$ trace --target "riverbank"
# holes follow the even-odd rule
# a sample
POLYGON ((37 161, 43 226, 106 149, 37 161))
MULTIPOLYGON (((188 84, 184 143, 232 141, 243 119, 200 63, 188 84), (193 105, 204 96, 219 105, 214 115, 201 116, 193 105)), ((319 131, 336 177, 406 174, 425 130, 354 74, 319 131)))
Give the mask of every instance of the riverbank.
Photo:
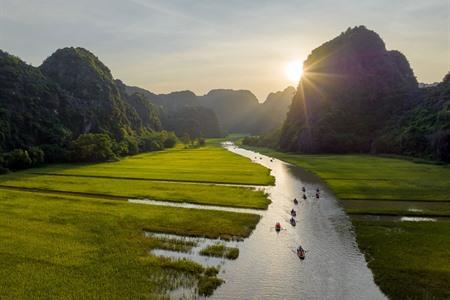
POLYGON ((374 274, 375 280, 385 294, 394 299, 415 298, 429 298, 442 299, 450 297, 450 251, 447 247, 450 243, 450 222, 445 220, 434 222, 408 222, 377 220, 361 220, 359 216, 366 214, 375 215, 379 213, 396 216, 404 215, 425 217, 429 215, 449 216, 450 184, 450 167, 417 163, 408 160, 361 155, 302 155, 283 153, 264 148, 245 147, 258 152, 288 162, 317 174, 325 181, 339 199, 348 213, 355 216, 352 220, 360 249, 364 252, 369 265, 374 274))
POLYGON ((264 210, 270 202, 264 192, 257 190, 252 186, 274 182, 268 170, 218 146, 209 145, 205 147, 189 149, 178 148, 164 151, 141 154, 110 163, 53 165, 0 176, 0 244, 0 299, 167 299, 174 291, 182 298, 184 289, 195 297, 211 294, 222 282, 218 268, 205 266, 189 259, 177 259, 153 254, 154 250, 162 249, 187 250, 194 245, 175 239, 153 239, 147 232, 171 234, 186 237, 200 237, 225 240, 241 240, 248 237, 262 216, 252 213, 255 209, 264 210), (142 204, 137 201, 127 201, 136 197, 157 200, 142 204), (221 207, 242 207, 240 212, 217 210, 221 207), (184 202, 202 204, 202 209, 188 208, 184 202))

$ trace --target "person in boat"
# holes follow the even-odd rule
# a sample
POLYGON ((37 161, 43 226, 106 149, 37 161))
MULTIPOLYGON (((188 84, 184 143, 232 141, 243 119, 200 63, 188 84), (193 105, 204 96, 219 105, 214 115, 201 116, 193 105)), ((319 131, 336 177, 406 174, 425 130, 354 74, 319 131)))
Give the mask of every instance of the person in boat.
POLYGON ((294 218, 292 216, 290 220, 291 225, 295 226, 296 224, 296 222, 294 218))
POLYGON ((280 223, 278 221, 275 226, 275 229, 278 231, 280 231, 281 227, 280 223))
POLYGON ((318 200, 320 196, 319 193, 316 193, 316 197, 318 200))
POLYGON ((318 189, 317 187, 316 192, 319 193, 320 191, 319 187, 318 189))
POLYGON ((292 201, 296 204, 298 204, 298 200, 296 198, 292 201))
POLYGON ((306 200, 307 198, 305 194, 303 194, 303 199, 306 200))
POLYGON ((306 191, 305 187, 302 187, 302 191, 305 192, 306 192, 306 191))

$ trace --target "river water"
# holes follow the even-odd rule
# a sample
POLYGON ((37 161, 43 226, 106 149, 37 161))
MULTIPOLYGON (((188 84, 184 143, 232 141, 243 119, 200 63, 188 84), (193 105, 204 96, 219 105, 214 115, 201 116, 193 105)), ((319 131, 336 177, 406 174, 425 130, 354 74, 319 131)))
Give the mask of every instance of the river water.
POLYGON ((223 146, 235 153, 247 157, 271 170, 271 174, 276 178, 275 186, 266 188, 272 203, 267 210, 262 214, 262 218, 251 236, 239 245, 240 253, 238 260, 226 263, 220 276, 226 282, 214 292, 212 299, 380 299, 386 298, 374 282, 372 274, 368 268, 364 257, 358 249, 349 219, 336 199, 321 179, 311 173, 281 161, 247 150, 236 147, 229 142, 223 146), (302 261, 296 256, 295 249, 300 244, 307 250, 306 259, 302 261), (297 212, 297 227, 292 227, 289 222, 290 212, 293 207, 297 212), (283 228, 278 234, 274 228, 275 222, 280 222, 283 228), (306 188, 307 200, 302 199, 302 187, 306 188), (320 188, 320 199, 316 199, 316 188, 320 188), (294 197, 300 200, 298 206, 293 203, 294 197))

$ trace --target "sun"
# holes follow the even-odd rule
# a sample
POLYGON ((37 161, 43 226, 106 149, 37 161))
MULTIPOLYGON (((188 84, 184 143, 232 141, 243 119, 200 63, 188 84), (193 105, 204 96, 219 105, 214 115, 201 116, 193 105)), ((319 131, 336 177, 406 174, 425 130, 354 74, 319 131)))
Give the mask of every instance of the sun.
POLYGON ((298 83, 302 75, 303 71, 302 64, 301 62, 298 58, 297 60, 293 60, 287 63, 285 67, 285 74, 287 79, 292 82, 297 83, 298 83))

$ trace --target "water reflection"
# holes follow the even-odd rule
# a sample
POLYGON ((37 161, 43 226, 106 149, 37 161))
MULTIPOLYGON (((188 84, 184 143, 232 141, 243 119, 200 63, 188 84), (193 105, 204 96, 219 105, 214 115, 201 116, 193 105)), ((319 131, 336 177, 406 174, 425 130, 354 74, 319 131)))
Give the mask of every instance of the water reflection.
POLYGON ((240 245, 240 256, 236 262, 224 264, 225 273, 220 276, 227 282, 214 293, 212 298, 219 299, 386 299, 373 281, 373 277, 357 247, 351 228, 351 223, 331 192, 321 180, 313 174, 278 160, 228 144, 224 146, 231 151, 249 158, 256 162, 271 169, 271 173, 276 179, 275 186, 269 187, 267 191, 272 202, 267 211, 262 214, 262 219, 251 236, 240 245), (304 261, 300 261, 294 252, 299 243, 308 251, 304 261), (293 207, 297 212, 297 226, 293 227, 289 224, 290 212, 293 207), (274 226, 279 221, 284 229, 279 233, 275 233, 274 226), (320 199, 315 199, 316 188, 320 188, 320 199), (306 188, 306 200, 302 199, 302 187, 306 188), (293 203, 294 197, 299 200, 298 206, 293 203))

